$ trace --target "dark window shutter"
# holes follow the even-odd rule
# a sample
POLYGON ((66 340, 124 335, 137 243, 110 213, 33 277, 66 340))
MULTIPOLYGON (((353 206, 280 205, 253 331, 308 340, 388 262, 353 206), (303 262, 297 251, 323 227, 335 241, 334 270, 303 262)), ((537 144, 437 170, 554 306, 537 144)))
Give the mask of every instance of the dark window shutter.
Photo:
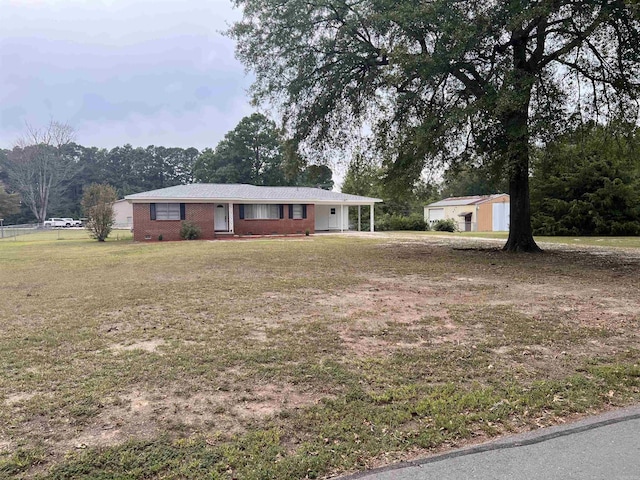
POLYGON ((293 206, 291 203, 289 206, 288 204, 289 213, 288 217, 289 219, 293 219, 293 206))
POLYGON ((185 203, 180 203, 180 220, 185 220, 186 218, 186 214, 185 203))
POLYGON ((156 220, 156 205, 155 203, 151 203, 150 206, 150 220, 156 220))
POLYGON ((302 218, 305 219, 307 218, 307 206, 308 205, 304 204, 302 206, 302 218))
POLYGON ((279 218, 282 219, 284 218, 284 206, 285 205, 281 204, 279 206, 279 218))
POLYGON ((239 207, 239 219, 244 219, 245 217, 245 211, 244 204, 240 204, 239 207))

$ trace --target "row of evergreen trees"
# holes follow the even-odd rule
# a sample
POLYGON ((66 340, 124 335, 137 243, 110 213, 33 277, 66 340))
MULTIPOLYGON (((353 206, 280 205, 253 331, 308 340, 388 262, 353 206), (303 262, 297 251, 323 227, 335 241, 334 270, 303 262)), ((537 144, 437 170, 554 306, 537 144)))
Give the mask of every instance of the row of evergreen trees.
POLYGON ((625 124, 612 124, 606 127, 590 123, 580 127, 558 139, 537 152, 533 165, 533 174, 531 183, 532 225, 536 234, 543 235, 640 235, 640 132, 636 127, 625 124))

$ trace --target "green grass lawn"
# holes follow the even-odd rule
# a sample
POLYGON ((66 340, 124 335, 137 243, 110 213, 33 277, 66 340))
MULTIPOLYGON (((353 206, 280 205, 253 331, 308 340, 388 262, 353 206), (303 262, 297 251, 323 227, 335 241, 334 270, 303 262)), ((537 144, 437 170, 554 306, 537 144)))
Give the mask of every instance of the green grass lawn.
POLYGON ((102 244, 89 239, 84 231, 62 231, 0 241, 0 478, 205 478, 280 479, 321 478, 389 463, 500 435, 557 423, 578 416, 640 401, 640 293, 637 287, 639 260, 622 254, 604 256, 550 248, 544 255, 504 254, 497 248, 454 248, 429 234, 415 238, 396 233, 380 238, 325 236, 232 241, 132 243, 127 232, 102 244))

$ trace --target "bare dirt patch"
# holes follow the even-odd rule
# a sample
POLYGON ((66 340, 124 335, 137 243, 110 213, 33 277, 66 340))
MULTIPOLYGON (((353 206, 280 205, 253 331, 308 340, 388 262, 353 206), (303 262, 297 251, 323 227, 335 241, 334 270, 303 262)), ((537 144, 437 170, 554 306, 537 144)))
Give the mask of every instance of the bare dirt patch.
MULTIPOLYGON (((427 278, 413 275, 404 277, 376 277, 363 284, 338 294, 321 294, 312 298, 315 305, 326 308, 335 318, 343 319, 334 325, 343 342, 358 355, 369 355, 387 351, 394 346, 422 344, 459 343, 465 340, 466 332, 462 326, 454 324, 447 310, 447 301, 451 299, 445 295, 449 286, 439 281, 434 281, 427 278)), ((464 289, 451 293, 459 299, 473 295, 464 289)))
POLYGON ((118 352, 140 350, 145 351, 151 353, 162 353, 157 351, 158 347, 165 345, 165 341, 162 339, 150 339, 152 340, 139 341, 134 343, 126 344, 118 344, 112 345, 108 348, 114 352, 118 352))
MULTIPOLYGON (((569 257, 591 266, 596 274, 590 277, 578 277, 548 264, 554 260, 551 253, 541 259, 547 264, 539 273, 532 271, 523 276, 520 270, 507 262, 511 259, 495 249, 488 253, 469 250, 464 253, 469 256, 492 255, 497 259, 484 269, 466 271, 467 275, 450 274, 438 275, 416 275, 370 276, 366 282, 338 294, 319 294, 312 297, 314 304, 328 310, 342 320, 333 324, 345 346, 358 356, 371 356, 409 347, 450 344, 455 345, 473 345, 494 334, 486 319, 474 320, 475 312, 494 308, 512 312, 529 322, 555 322, 561 327, 599 329, 609 335, 628 330, 640 324, 640 290, 631 277, 640 270, 633 259, 604 255, 585 258, 585 253, 563 252, 557 263, 566 263, 569 257)), ((403 250, 397 253, 405 258, 413 255, 418 263, 423 256, 434 253, 431 246, 403 241, 403 250)), ((601 352, 607 350, 607 341, 603 340, 585 347, 574 345, 576 354, 593 354, 594 349, 601 352)), ((525 351, 524 355, 533 358, 544 356, 540 351, 525 351)))
POLYGON ((323 398, 327 398, 327 396, 311 392, 304 392, 300 390, 292 385, 283 385, 266 384, 255 386, 248 396, 244 396, 231 410, 242 418, 253 417, 261 417, 272 416, 284 410, 293 409, 297 409, 316 404, 323 398))
POLYGON ((92 421, 63 442, 64 449, 80 449, 116 445, 133 438, 140 439, 150 439, 160 432, 173 431, 183 434, 205 431, 210 434, 214 432, 219 436, 227 437, 245 432, 247 422, 272 416, 284 410, 301 408, 316 404, 327 396, 309 392, 304 392, 292 385, 261 384, 250 389, 241 391, 223 391, 217 390, 184 395, 170 392, 168 388, 147 392, 137 390, 119 395, 117 399, 112 399, 92 421))
POLYGON ((5 404, 9 406, 29 400, 37 394, 34 392, 22 392, 16 393, 11 395, 5 399, 5 404))

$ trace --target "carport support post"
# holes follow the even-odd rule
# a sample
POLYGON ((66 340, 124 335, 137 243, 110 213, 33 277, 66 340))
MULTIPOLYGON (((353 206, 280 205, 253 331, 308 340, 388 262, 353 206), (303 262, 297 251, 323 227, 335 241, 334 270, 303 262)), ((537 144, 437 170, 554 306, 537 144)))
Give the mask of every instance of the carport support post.
POLYGON ((361 229, 361 205, 358 205, 358 230, 360 233, 361 229))
POLYGON ((344 206, 345 205, 341 204, 340 213, 340 228, 341 234, 344 230, 344 206))
POLYGON ((370 232, 374 232, 374 203, 370 204, 370 232))
POLYGON ((231 201, 228 206, 228 220, 227 225, 228 223, 228 229, 230 233, 234 233, 234 205, 231 201))

